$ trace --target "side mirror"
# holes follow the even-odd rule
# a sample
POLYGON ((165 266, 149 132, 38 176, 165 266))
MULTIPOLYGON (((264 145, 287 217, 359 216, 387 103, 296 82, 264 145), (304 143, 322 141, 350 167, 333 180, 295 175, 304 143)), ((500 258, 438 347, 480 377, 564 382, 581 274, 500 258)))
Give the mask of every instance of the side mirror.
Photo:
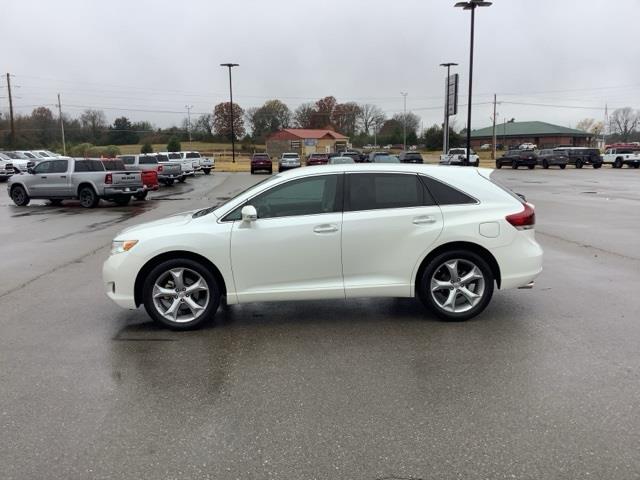
POLYGON ((257 211, 254 206, 250 205, 246 205, 242 208, 241 213, 243 223, 244 222, 252 222, 257 220, 257 211))

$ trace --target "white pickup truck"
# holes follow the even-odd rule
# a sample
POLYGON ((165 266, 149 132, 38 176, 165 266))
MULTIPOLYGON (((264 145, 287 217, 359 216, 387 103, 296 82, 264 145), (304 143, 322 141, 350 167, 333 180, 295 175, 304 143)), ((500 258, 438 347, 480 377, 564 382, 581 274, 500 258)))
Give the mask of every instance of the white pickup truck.
POLYGON ((182 175, 179 180, 182 184, 186 179, 186 177, 195 175, 195 169, 193 165, 193 160, 189 159, 183 159, 180 152, 160 152, 156 155, 159 162, 166 162, 177 163, 181 165, 182 175))
POLYGON ((606 150, 603 156, 603 164, 611 164, 613 168, 620 168, 624 165, 635 168, 640 168, 640 145, 638 149, 626 148, 610 148, 606 150))
POLYGON ((198 171, 202 171, 206 175, 210 174, 211 170, 215 168, 215 159, 203 156, 199 152, 193 151, 184 151, 180 152, 183 159, 191 159, 194 163, 194 168, 198 171))
MULTIPOLYGON (((466 148, 450 148, 447 154, 440 155, 440 165, 465 165, 466 148)), ((472 149, 469 158, 469 165, 475 167, 479 166, 479 157, 472 149)))

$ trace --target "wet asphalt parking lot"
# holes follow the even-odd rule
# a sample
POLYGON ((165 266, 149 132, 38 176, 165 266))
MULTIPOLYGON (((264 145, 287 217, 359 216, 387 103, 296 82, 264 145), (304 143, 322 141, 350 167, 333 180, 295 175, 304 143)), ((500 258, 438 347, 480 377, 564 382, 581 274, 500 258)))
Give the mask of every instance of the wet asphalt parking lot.
POLYGON ((35 201, 25 209, 13 206, 3 190, 0 196, 0 477, 4 479, 451 479, 636 479, 640 475, 640 175, 638 170, 498 170, 493 175, 537 205, 537 237, 545 250, 545 268, 534 289, 497 292, 483 315, 465 323, 439 322, 416 301, 400 299, 256 304, 220 309, 215 322, 202 330, 178 333, 152 325, 143 311, 123 311, 103 295, 100 270, 114 235, 127 226, 215 203, 263 177, 218 173, 153 193, 148 201, 84 211, 75 201, 58 208, 35 201))

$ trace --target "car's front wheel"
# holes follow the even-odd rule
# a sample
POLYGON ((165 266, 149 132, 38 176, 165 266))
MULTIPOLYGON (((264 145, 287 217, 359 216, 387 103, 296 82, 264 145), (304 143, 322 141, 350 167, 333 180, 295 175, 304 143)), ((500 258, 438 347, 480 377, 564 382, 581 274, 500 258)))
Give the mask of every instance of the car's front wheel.
POLYGON ((463 321, 471 318, 482 312, 488 304, 492 296, 494 287, 494 278, 491 269, 485 260, 479 255, 473 252, 462 250, 454 250, 440 254, 432 259, 424 270, 420 284, 419 295, 423 303, 442 319, 449 321, 463 321))
POLYGON ((512 169, 518 169, 518 162, 515 160, 513 160, 511 165, 512 169))
POLYGON ((11 198, 16 206, 27 206, 30 202, 30 198, 25 189, 21 185, 17 185, 11 188, 11 198))
POLYGON ((496 167, 497 169, 501 169, 502 167, 502 163, 498 161, 496 161, 496 167))
POLYGON ((209 270, 194 260, 188 259, 172 259, 161 263, 151 270, 144 281, 143 292, 143 301, 146 311, 156 322, 175 330, 186 330, 196 328, 213 317, 218 308, 220 301, 220 290, 214 277, 209 270))

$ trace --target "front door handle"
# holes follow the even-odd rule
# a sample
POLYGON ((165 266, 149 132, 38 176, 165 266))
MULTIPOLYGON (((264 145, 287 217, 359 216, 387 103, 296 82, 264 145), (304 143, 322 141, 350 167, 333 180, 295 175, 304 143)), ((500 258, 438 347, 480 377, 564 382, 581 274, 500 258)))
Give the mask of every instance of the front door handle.
POLYGON ((417 225, 428 224, 432 224, 436 222, 437 221, 435 217, 426 215, 428 216, 423 216, 415 217, 413 220, 413 224, 417 225))
POLYGON ((46 176, 41 176, 41 179, 45 179, 48 177, 46 176))
POLYGON ((68 177, 66 175, 62 175, 60 178, 66 179, 68 177))
POLYGON ((316 233, 330 233, 337 232, 339 228, 335 225, 327 224, 322 224, 324 225, 319 225, 315 227, 314 227, 313 231, 316 233))

